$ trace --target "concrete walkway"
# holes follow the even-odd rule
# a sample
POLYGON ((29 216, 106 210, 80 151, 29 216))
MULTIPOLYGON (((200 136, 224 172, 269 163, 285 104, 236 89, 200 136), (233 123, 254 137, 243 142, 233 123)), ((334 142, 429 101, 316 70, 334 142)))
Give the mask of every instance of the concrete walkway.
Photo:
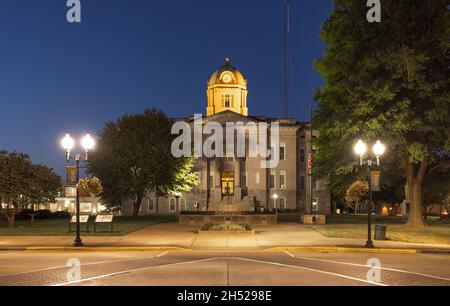
MULTIPOLYGON (((198 227, 180 225, 176 223, 166 223, 151 226, 121 237, 96 237, 82 236, 83 241, 86 246, 105 247, 178 247, 196 250, 227 249, 265 249, 277 247, 364 247, 365 239, 328 238, 306 226, 297 224, 287 224, 255 226, 255 234, 224 233, 213 233, 197 234, 198 227)), ((23 237, 0 236, 0 249, 5 249, 11 247, 38 247, 71 246, 73 242, 73 237, 23 237)), ((375 241, 376 247, 383 248, 416 249, 422 250, 441 249, 450 251, 450 245, 419 244, 387 241, 375 241)))

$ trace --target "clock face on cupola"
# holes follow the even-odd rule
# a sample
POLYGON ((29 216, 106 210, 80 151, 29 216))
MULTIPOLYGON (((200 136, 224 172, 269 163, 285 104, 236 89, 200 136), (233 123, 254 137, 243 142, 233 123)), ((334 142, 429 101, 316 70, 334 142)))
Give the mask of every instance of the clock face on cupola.
POLYGON ((223 82, 229 84, 227 83, 231 83, 233 80, 233 76, 231 75, 232 74, 227 72, 222 75, 222 80, 223 82))
POLYGON ((238 69, 232 66, 229 59, 227 58, 224 65, 215 70, 208 80, 207 99, 208 99, 207 114, 209 116, 226 111, 231 111, 246 116, 248 115, 247 100, 247 80, 238 69))

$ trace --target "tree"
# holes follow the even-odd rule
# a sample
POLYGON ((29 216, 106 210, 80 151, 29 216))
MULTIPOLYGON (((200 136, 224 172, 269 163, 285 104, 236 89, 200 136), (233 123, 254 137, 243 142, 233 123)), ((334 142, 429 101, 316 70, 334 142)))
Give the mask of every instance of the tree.
POLYGON ((428 208, 431 210, 436 205, 444 204, 450 197, 450 171, 447 169, 441 169, 435 172, 431 175, 427 175, 423 189, 424 189, 423 196, 423 200, 424 210, 427 215, 428 213, 428 208))
POLYGON ((101 183, 99 179, 96 177, 91 177, 93 178, 88 178, 80 179, 79 184, 79 189, 80 197, 96 197, 100 196, 101 193, 103 188, 101 183))
POLYGON ((58 189, 61 185, 61 178, 55 174, 52 169, 40 164, 34 165, 31 161, 28 155, 14 152, 0 151, 0 187, 0 203, 3 203, 2 211, 3 215, 7 218, 9 227, 14 227, 15 223, 15 216, 20 210, 32 207, 37 204, 54 202, 57 195, 58 189))
POLYGON ((171 134, 172 121, 162 112, 152 109, 137 115, 126 115, 115 122, 108 122, 100 134, 96 151, 92 153, 88 167, 90 172, 102 181, 103 189, 100 195, 104 204, 111 209, 121 209, 123 201, 133 200, 133 215, 138 216, 142 200, 147 193, 154 192, 159 195, 175 191, 189 189, 191 185, 196 183, 192 176, 192 160, 184 158, 176 159, 171 153, 171 145, 175 135, 171 134))
POLYGON ((449 163, 450 145, 450 15, 446 0, 411 1, 407 0, 383 0, 382 5, 382 23, 368 23, 366 19, 367 8, 364 1, 354 0, 335 0, 335 9, 325 24, 321 37, 329 45, 323 57, 315 65, 325 80, 325 86, 318 91, 316 96, 320 106, 315 118, 319 133, 316 143, 318 150, 316 162, 322 174, 329 174, 332 183, 353 173, 357 165, 350 151, 357 139, 364 138, 372 142, 380 138, 389 146, 388 154, 394 155, 403 161, 397 167, 401 166, 410 192, 411 209, 408 224, 417 228, 423 227, 422 208, 423 186, 427 175, 434 167, 439 168, 449 163))
POLYGON ((347 191, 346 196, 346 200, 349 205, 353 208, 355 213, 361 212, 361 203, 365 200, 367 199, 368 195, 369 187, 367 182, 360 181, 356 181, 351 185, 347 191))

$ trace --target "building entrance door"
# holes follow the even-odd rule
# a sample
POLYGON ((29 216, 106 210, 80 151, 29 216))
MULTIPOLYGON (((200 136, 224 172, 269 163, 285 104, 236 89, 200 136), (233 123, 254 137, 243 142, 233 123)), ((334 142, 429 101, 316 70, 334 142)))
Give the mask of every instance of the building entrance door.
POLYGON ((222 189, 222 195, 225 196, 233 196, 234 194, 234 173, 232 172, 223 172, 222 175, 222 185, 221 183, 222 189))

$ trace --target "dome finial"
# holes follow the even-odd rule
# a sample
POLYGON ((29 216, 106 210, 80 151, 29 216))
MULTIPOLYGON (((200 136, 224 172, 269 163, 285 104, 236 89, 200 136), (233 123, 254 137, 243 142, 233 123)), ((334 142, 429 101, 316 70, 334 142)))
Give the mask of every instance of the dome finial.
POLYGON ((228 57, 226 57, 225 62, 225 66, 229 66, 230 64, 230 58, 228 57))

